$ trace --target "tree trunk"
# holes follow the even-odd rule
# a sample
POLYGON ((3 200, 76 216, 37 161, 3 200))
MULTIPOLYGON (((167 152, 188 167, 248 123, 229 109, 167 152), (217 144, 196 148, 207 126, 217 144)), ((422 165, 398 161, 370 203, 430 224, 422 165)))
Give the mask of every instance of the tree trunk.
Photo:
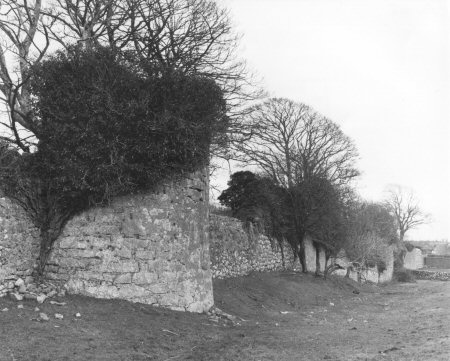
POLYGON ((399 240, 394 251, 394 268, 399 269, 399 268, 403 268, 404 264, 404 260, 407 251, 404 242, 405 231, 400 231, 400 235, 399 240))
POLYGON ((348 268, 347 266, 347 271, 345 277, 345 278, 349 278, 350 277, 351 267, 350 265, 348 268))
POLYGON ((57 237, 54 236, 55 232, 44 226, 40 232, 40 248, 38 266, 36 270, 36 275, 39 280, 42 280, 44 273, 45 267, 51 252, 53 243, 57 237))
POLYGON ((286 269, 285 259, 283 243, 282 241, 280 242, 279 240, 280 252, 281 250, 282 265, 283 269, 286 269))
POLYGON ((315 275, 320 275, 320 246, 316 244, 315 246, 316 262, 316 266, 315 275))
POLYGON ((304 238, 303 236, 300 242, 300 246, 298 254, 299 256, 299 260, 302 267, 302 271, 303 273, 307 273, 308 272, 307 268, 306 259, 306 255, 304 238))

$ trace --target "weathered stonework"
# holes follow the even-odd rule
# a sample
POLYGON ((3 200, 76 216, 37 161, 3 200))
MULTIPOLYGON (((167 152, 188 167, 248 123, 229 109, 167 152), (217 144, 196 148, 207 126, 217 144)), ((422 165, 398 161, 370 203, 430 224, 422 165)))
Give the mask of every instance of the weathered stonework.
POLYGON ((405 268, 413 270, 423 268, 424 264, 424 256, 421 250, 421 249, 414 247, 412 250, 407 252, 404 259, 404 266, 405 268))
POLYGON ((4 295, 8 289, 12 289, 14 281, 19 277, 25 277, 31 275, 38 254, 39 246, 38 236, 39 232, 32 224, 32 223, 21 208, 6 198, 2 197, 0 199, 0 296, 4 295))
MULTIPOLYGON (((226 278, 246 275, 253 271, 276 271, 285 269, 296 270, 302 270, 297 258, 294 263, 294 257, 290 247, 287 243, 283 244, 284 264, 283 263, 282 251, 278 242, 272 242, 264 235, 260 234, 256 234, 250 230, 245 230, 242 222, 234 218, 211 214, 210 219, 210 242, 211 266, 213 274, 213 278, 226 278)), ((310 238, 305 239, 306 263, 308 271, 313 272, 316 270, 316 250, 310 238)), ((325 253, 322 248, 320 251, 320 271, 324 272, 325 264, 325 253)))
POLYGON ((115 199, 110 206, 91 209, 73 218, 66 226, 61 236, 55 244, 54 249, 48 262, 46 277, 59 284, 64 284, 69 293, 81 294, 101 298, 116 298, 193 312, 203 312, 213 306, 212 283, 210 267, 208 233, 208 183, 206 174, 162 187, 159 191, 152 194, 141 194, 115 199))
MULTIPOLYGON (((242 222, 236 219, 212 214, 210 218, 210 247, 213 278, 228 278, 246 275, 253 271, 268 271, 288 269, 302 271, 297 258, 294 264, 294 257, 289 245, 284 244, 284 266, 283 264, 281 250, 278 244, 272 244, 266 236, 259 234, 255 235, 251 230, 245 230, 242 222)), ((350 271, 349 277, 356 281, 363 282, 368 281, 376 283, 383 283, 392 280, 394 258, 392 248, 388 247, 383 257, 386 265, 386 270, 380 273, 376 267, 365 269, 361 271, 350 271)), ((307 270, 311 272, 316 272, 316 249, 312 240, 308 236, 305 240, 305 255, 307 270)), ((345 268, 351 266, 344 253, 338 260, 329 260, 329 262, 337 262, 345 268)), ((320 262, 320 272, 324 271, 326 262, 324 249, 320 248, 319 256, 320 262)), ((341 276, 345 276, 347 272, 346 268, 335 273, 341 276)))
POLYGON ((219 279, 246 275, 253 271, 270 271, 279 270, 283 268, 281 257, 273 247, 269 239, 263 235, 255 234, 244 229, 242 222, 234 218, 211 214, 210 217, 210 244, 211 266, 213 277, 219 279))

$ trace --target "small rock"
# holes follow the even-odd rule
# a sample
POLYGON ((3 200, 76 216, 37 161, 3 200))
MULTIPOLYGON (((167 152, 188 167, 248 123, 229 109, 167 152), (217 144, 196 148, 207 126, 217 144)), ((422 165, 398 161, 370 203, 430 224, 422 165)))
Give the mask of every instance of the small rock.
POLYGON ((330 303, 329 302, 330 306, 335 306, 335 304, 331 302, 330 303))
POLYGON ((34 311, 37 312, 39 312, 41 310, 37 307, 35 307, 34 311))
POLYGON ((4 308, 3 310, 2 308, 2 312, 6 312, 10 310, 8 308, 4 308))
POLYGON ((24 294, 26 292, 27 288, 25 284, 21 284, 23 285, 20 285, 18 291, 20 292, 18 293, 24 294))
POLYGON ((56 319, 62 319, 65 317, 61 314, 57 313, 54 314, 56 315, 54 315, 56 319))
POLYGON ((10 293, 9 295, 11 299, 15 300, 16 301, 22 301, 24 297, 23 296, 23 295, 16 293, 10 293))
POLYGON ((23 309, 24 308, 23 304, 20 304, 16 307, 19 309, 23 309))
POLYGON ((24 299, 31 300, 36 300, 37 298, 37 296, 35 294, 27 293, 25 294, 24 295, 24 299))
POLYGON ((55 297, 53 296, 57 295, 57 291, 53 290, 47 293, 47 295, 48 298, 55 297))
POLYGON ((25 284, 28 284, 26 285, 33 283, 34 280, 32 276, 27 276, 25 279, 25 284))
POLYGON ((78 318, 82 316, 81 315, 80 313, 76 313, 75 316, 76 317, 78 318))
POLYGON ((50 304, 61 306, 67 305, 66 304, 66 302, 60 302, 54 301, 50 301, 50 304))
POLYGON ((209 319, 210 321, 217 322, 218 324, 219 320, 219 317, 217 316, 210 316, 209 319))
POLYGON ((30 292, 37 292, 37 288, 35 284, 32 283, 27 285, 27 290, 30 292))
POLYGON ((16 287, 19 287, 25 284, 24 280, 22 278, 18 278, 14 284, 16 287))
POLYGON ((42 294, 41 294, 39 295, 38 295, 36 299, 38 303, 42 304, 45 300, 47 298, 46 295, 42 294))
POLYGON ((48 314, 42 313, 39 314, 40 319, 44 321, 48 321, 50 320, 48 316, 46 315, 48 314))

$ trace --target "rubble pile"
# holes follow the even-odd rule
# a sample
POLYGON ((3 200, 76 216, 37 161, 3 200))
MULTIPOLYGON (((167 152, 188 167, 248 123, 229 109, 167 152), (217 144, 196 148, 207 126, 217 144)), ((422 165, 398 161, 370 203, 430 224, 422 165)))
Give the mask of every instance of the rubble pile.
POLYGON ((55 297, 64 297, 66 293, 65 289, 49 282, 36 283, 32 276, 26 276, 25 279, 16 276, 12 276, 5 279, 3 284, 0 285, 0 297, 8 296, 14 300, 18 301, 29 300, 35 300, 39 303, 43 303, 47 299, 55 297))

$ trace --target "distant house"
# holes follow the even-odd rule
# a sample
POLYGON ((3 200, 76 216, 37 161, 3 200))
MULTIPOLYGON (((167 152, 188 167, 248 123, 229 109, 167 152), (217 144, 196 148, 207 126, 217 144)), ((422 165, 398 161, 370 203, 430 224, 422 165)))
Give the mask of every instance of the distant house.
POLYGON ((450 269, 450 244, 446 241, 410 241, 406 243, 408 251, 405 257, 404 264, 405 268, 412 269, 418 269, 424 267, 446 269, 450 269))

